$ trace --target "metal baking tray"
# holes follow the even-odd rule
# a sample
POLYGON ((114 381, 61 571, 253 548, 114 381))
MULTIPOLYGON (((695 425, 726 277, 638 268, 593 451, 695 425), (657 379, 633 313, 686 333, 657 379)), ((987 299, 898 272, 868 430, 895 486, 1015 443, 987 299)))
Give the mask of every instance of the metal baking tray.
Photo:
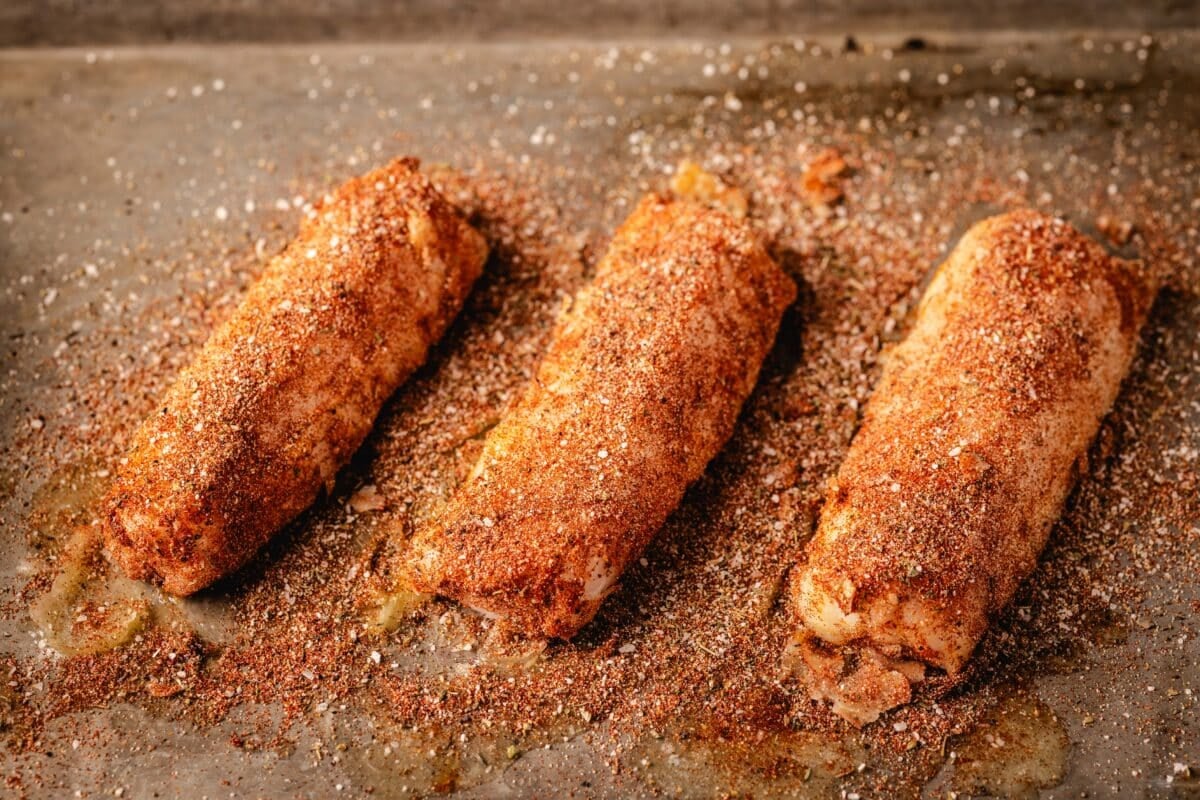
MULTIPOLYGON (((774 780, 714 764, 704 749, 624 731, 620 753, 605 736, 605 720, 573 720, 502 769, 461 768, 462 780, 438 783, 417 752, 404 773, 368 742, 379 717, 361 710, 308 714, 271 747, 237 746, 246 731, 282 714, 280 708, 238 704, 222 721, 199 725, 170 705, 114 700, 60 717, 24 744, 21 708, 51 706, 54 682, 14 681, 4 699, 2 769, 15 796, 264 797, 400 796, 453 788, 463 797, 776 796, 945 796, 949 793, 1060 797, 1188 797, 1200 795, 1198 604, 1195 457, 1200 435, 1196 238, 1200 109, 1200 36, 1192 32, 1053 33, 675 40, 79 48, 0 51, 0 396, 0 585, 8 612, 0 622, 0 651, 12 673, 57 668, 25 611, 24 587, 36 562, 32 513, 78 502, 51 487, 88 458, 97 425, 127 429, 136 415, 109 396, 114 419, 90 419, 78 392, 101 362, 123 372, 151 371, 160 386, 255 267, 297 224, 295 199, 400 153, 537 186, 557 233, 571 233, 555 282, 519 275, 509 247, 491 267, 507 275, 483 293, 426 371, 388 406, 387 420, 418 413, 438 382, 471 381, 447 367, 474 328, 504 320, 502 288, 567 296, 639 193, 665 184, 665 168, 687 154, 725 173, 751 193, 752 208, 772 210, 772 184, 746 185, 763 176, 798 175, 812 154, 829 145, 858 158, 846 206, 818 227, 788 268, 811 281, 801 306, 823 290, 820 269, 845 269, 863 292, 894 291, 898 305, 919 294, 921 277, 971 220, 1016 199, 1046 206, 1100 236, 1104 216, 1166 231, 1177 276, 1161 298, 1118 411, 1113 458, 1158 471, 1167 505, 1122 506, 1120 483, 1092 477, 1034 578, 987 647, 987 666, 945 703, 971 707, 970 724, 936 739, 935 750, 907 772, 874 735, 824 722, 789 745, 794 767, 810 758, 813 770, 774 780), (909 280, 869 286, 874 267, 835 233, 842 218, 889 237, 897 202, 948 210, 946 218, 905 222, 928 231, 895 258, 912 261, 909 280), (1077 592, 1105 594, 1103 620, 1072 618, 1077 592), (1038 631, 1062 630, 1045 649, 1021 631, 1031 616, 1038 631), (894 172, 887 216, 868 194, 894 172), (1078 529, 1080 520, 1110 519, 1122 534, 1078 529), (1162 190, 1155 203, 1134 202, 1148 183, 1162 190), (1156 454, 1135 442, 1169 443, 1156 454), (970 184, 971 197, 946 196, 970 184)), ((705 520, 731 513, 736 496, 717 479, 700 483, 593 633, 584 635, 574 658, 609 658, 629 626, 650 637, 638 593, 697 579, 723 543, 705 520)), ((280 552, 321 550, 304 532, 311 515, 269 549, 265 565, 180 605, 201 636, 219 642, 237 635, 234 608, 280 552)), ((760 388, 771 398, 791 389, 850 400, 871 366, 850 369, 844 383, 820 388, 804 375, 816 321, 799 308, 760 388)), ((723 476, 754 463, 765 400, 753 407, 715 471, 723 476)), ((534 314, 505 385, 520 386, 548 321, 534 314)), ((805 497, 814 496, 836 462, 818 459, 796 478, 805 497)), ((371 479, 373 443, 350 469, 338 498, 371 479)), ((669 591, 646 614, 672 614, 669 591)), ((739 557, 770 559, 740 538, 739 557)), ((712 614, 737 604, 715 597, 712 614)), ((1142 256, 1135 236, 1121 252, 1142 256)), ((341 514, 331 500, 315 516, 341 514)), ((786 224, 762 218, 768 232, 786 224)))

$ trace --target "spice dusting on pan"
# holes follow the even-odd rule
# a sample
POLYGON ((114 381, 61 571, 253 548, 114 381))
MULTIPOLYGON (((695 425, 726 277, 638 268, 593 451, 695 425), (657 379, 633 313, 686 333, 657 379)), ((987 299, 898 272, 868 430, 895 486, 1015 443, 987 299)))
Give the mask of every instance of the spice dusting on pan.
MULTIPOLYGON (((943 102, 961 105, 952 125, 929 122, 936 104, 919 94, 960 80, 879 93, 869 119, 861 97, 815 98, 781 68, 785 94, 714 94, 661 125, 646 107, 644 122, 619 134, 620 168, 606 171, 552 149, 620 112, 617 106, 573 128, 491 143, 450 128, 439 155, 463 170, 426 170, 487 239, 492 254, 464 309, 421 371, 385 407, 372 433, 325 498, 299 517, 241 571, 190 600, 170 600, 149 587, 135 599, 145 614, 108 644, 66 656, 54 652, 54 620, 39 632, 28 611, 69 567, 75 532, 94 524, 94 504, 144 415, 289 235, 295 214, 314 193, 389 156, 391 144, 326 163, 264 163, 253 172, 265 184, 276 171, 304 176, 283 197, 258 202, 241 230, 196 221, 186 242, 127 242, 145 283, 171 289, 139 300, 78 273, 98 299, 80 329, 61 331, 66 346, 30 369, 55 376, 28 384, 4 467, 5 520, 27 557, 4 606, 36 645, 1 660, 0 727, 10 788, 39 796, 71 789, 58 764, 73 758, 99 786, 116 786, 101 756, 132 750, 155 725, 224 753, 268 755, 316 780, 331 774, 351 794, 401 797, 506 783, 520 797, 540 764, 561 752, 592 754, 569 790, 580 796, 647 793, 917 797, 921 790, 1010 792, 991 755, 1029 775, 1013 792, 1051 785, 1064 774, 1063 736, 1103 728, 1105 735, 1156 739, 1172 757, 1151 776, 1080 763, 1121 788, 1187 778, 1197 675, 1170 667, 1145 678, 1138 692, 1074 680, 1083 671, 1130 675, 1149 663, 1178 664, 1197 633, 1193 579, 1200 566, 1200 449, 1196 387, 1200 372, 1195 168, 1164 132, 1174 121, 1134 131, 1122 120, 1122 97, 1064 99, 1073 126, 1118 124, 1123 134, 1100 148, 1074 141, 1047 167, 1026 135, 1040 108, 1021 86, 999 98, 964 86, 943 102), (904 335, 929 273, 972 221, 1023 205, 1060 214, 1133 250, 1168 282, 1142 337, 1141 351, 1036 571, 994 622, 956 686, 923 683, 913 702, 857 732, 820 705, 779 669, 789 619, 787 575, 813 531, 825 485, 840 464, 891 347, 904 335), (569 644, 510 639, 486 618, 444 601, 408 593, 396 583, 407 540, 468 477, 489 431, 532 378, 555 323, 602 255, 611 232, 643 192, 664 189, 683 155, 721 179, 700 191, 738 205, 801 290, 728 443, 592 620, 569 644), (103 713, 126 714, 130 730, 95 723, 103 713), (1147 138, 1134 153, 1124 136, 1147 138)), ((101 559, 69 606, 73 633, 115 618, 124 589, 101 559)), ((714 49, 699 60, 736 75, 751 54, 764 66, 782 55, 714 49)), ((6 278, 5 288, 52 309, 65 298, 6 278)), ((169 773, 190 757, 182 745, 155 752, 169 773)), ((231 177, 222 205, 227 226, 239 188, 231 177)), ((636 48, 613 55, 622 70, 643 62, 636 48)), ((592 69, 608 72, 605 50, 596 52, 592 69)))

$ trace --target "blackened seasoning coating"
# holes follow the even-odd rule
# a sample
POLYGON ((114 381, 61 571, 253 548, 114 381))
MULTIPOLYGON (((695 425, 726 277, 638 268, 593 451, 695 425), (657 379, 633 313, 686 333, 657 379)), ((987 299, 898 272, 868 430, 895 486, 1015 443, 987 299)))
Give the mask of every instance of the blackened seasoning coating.
POLYGON ((859 725, 874 720, 882 711, 907 701, 928 664, 954 675, 964 666, 995 613, 1004 607, 1033 568, 1133 358, 1157 285, 1140 264, 1117 259, 1062 221, 1031 211, 1019 211, 988 219, 971 228, 939 270, 922 298, 913 330, 891 354, 846 457, 827 495, 818 528, 793 579, 792 607, 803 625, 791 653, 813 697, 832 700, 834 711, 859 725))
POLYGON ((417 590, 445 595, 503 619, 514 629, 538 636, 569 638, 591 619, 629 562, 637 557, 728 438, 774 339, 783 312, 795 297, 795 285, 769 257, 745 221, 702 204, 653 195, 644 199, 617 233, 591 284, 582 290, 560 324, 532 383, 488 436, 471 476, 414 539, 411 580, 417 590))
POLYGON ((108 550, 129 576, 161 584, 166 591, 181 595, 192 593, 240 567, 282 526, 311 504, 366 437, 383 403, 418 366, 458 312, 486 257, 486 242, 417 170, 415 159, 401 159, 342 185, 305 219, 295 240, 267 266, 230 318, 218 328, 141 427, 105 501, 102 524, 108 550))

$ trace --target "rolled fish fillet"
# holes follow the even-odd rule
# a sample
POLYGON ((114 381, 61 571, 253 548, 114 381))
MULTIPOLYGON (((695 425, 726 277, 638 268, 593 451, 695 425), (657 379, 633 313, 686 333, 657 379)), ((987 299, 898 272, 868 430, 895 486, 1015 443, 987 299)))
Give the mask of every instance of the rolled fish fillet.
POLYGON ((323 200, 303 222, 297 238, 267 266, 229 319, 217 329, 136 434, 103 505, 102 527, 109 552, 129 576, 158 583, 171 594, 188 595, 241 566, 281 527, 314 501, 365 438, 382 404, 419 365, 458 312, 485 259, 488 247, 479 235, 419 172, 415 159, 402 159, 349 181, 323 200))
POLYGON ((954 675, 965 665, 993 615, 1008 603, 1021 582, 1030 574, 1085 460, 1090 445, 1130 366, 1157 284, 1138 263, 1116 259, 1064 222, 1029 210, 983 220, 968 232, 936 274, 921 300, 912 332, 891 353, 847 455, 829 489, 818 529, 793 577, 790 602, 803 626, 789 652, 812 697, 832 701, 835 713, 862 725, 911 698, 911 685, 923 679, 927 666, 954 675))
POLYGON ((560 323, 533 381, 489 434, 470 475, 433 519, 414 536, 409 575, 416 590, 447 596, 505 621, 510 629, 537 636, 569 638, 591 619, 629 562, 636 558, 730 435, 774 339, 783 312, 795 297, 795 285, 768 255, 744 220, 701 203, 652 195, 644 199, 617 232, 590 285, 581 291, 560 323))

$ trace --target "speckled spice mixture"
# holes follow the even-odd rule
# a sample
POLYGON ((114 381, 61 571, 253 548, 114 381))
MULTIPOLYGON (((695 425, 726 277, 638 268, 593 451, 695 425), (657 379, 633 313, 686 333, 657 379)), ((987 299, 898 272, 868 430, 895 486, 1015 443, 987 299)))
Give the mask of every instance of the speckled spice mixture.
POLYGON ((1200 419, 1196 123, 1200 115, 1193 38, 1136 36, 903 49, 899 42, 747 42, 719 45, 271 49, 242 53, 196 50, 3 54, 0 72, 0 310, 5 321, 0 389, 5 613, 0 632, 7 681, 0 688, 4 778, 16 796, 402 796, 453 789, 475 796, 780 794, 879 797, 976 791, 1167 795, 1200 769, 1200 731, 1196 730, 1200 419), (929 692, 859 733, 811 703, 777 669, 789 621, 779 597, 878 374, 879 354, 902 336, 930 269, 972 220, 1022 204, 1061 214, 1170 274, 1143 338, 1142 354, 1095 446, 1090 468, 1036 573, 986 637, 961 686, 929 692), (494 252, 462 315, 413 382, 399 393, 335 488, 237 576, 182 604, 152 596, 153 620, 132 644, 107 654, 58 659, 44 647, 26 609, 47 588, 71 525, 88 523, 90 505, 142 416, 269 257, 293 234, 302 207, 336 182, 403 152, 454 165, 433 175, 485 234, 494 252), (594 267, 615 224, 686 155, 748 193, 751 220, 801 291, 730 442, 593 621, 570 645, 498 641, 484 620, 440 600, 419 608, 385 636, 363 628, 364 603, 383 585, 403 538, 465 477, 486 431, 533 373, 556 316, 594 267))

